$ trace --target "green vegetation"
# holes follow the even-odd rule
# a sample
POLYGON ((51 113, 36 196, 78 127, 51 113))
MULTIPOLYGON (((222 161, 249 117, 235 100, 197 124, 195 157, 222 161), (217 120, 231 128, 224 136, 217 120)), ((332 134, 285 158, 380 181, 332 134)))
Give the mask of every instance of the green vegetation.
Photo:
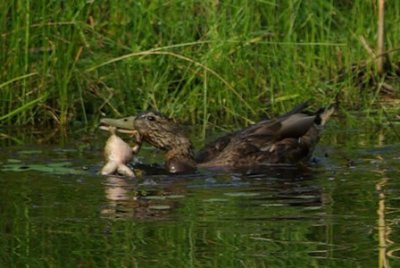
POLYGON ((323 105, 338 100, 346 111, 364 109, 371 111, 381 107, 382 92, 388 93, 392 101, 397 97, 398 77, 388 79, 396 70, 399 61, 400 19, 400 1, 387 1, 385 13, 386 47, 393 67, 380 76, 374 75, 374 60, 367 48, 376 49, 377 5, 375 1, 355 0, 284 1, 270 0, 235 0, 105 1, 81 0, 69 1, 19 0, 13 1, 7 0, 0 3, 0 32, 1 36, 0 49, 0 124, 50 124, 67 125, 74 122, 89 124, 97 121, 100 116, 122 116, 153 108, 190 123, 248 122, 266 113, 273 114, 280 112, 301 101, 311 98, 315 105, 323 105))

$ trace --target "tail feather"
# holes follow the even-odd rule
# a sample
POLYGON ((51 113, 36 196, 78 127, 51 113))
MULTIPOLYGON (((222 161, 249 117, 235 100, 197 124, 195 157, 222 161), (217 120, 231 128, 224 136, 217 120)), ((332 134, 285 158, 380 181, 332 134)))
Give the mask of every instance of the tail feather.
POLYGON ((334 106, 330 106, 330 107, 323 110, 319 115, 320 121, 321 119, 320 125, 323 126, 324 126, 329 119, 331 117, 335 110, 335 108, 334 106))

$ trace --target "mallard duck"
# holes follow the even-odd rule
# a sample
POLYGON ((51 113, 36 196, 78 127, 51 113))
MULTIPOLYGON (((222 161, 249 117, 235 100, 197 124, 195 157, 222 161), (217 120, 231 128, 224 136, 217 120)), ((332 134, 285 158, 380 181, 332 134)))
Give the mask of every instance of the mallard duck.
POLYGON ((333 108, 321 109, 314 113, 308 113, 304 112, 308 102, 305 102, 287 113, 276 118, 263 120, 246 128, 224 135, 206 146, 195 155, 192 143, 185 135, 179 125, 169 118, 157 111, 144 112, 138 115, 119 119, 106 118, 101 120, 102 124, 113 126, 122 129, 130 130, 135 129, 140 134, 140 143, 144 141, 159 149, 165 151, 165 167, 168 172, 173 173, 193 172, 197 167, 214 168, 246 168, 264 165, 296 164, 305 163, 309 160, 318 141, 323 127, 333 112, 333 108))

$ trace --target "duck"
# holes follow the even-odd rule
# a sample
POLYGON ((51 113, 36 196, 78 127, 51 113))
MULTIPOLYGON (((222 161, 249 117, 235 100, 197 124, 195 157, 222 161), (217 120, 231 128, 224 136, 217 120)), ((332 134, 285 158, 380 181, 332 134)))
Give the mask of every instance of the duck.
POLYGON ((310 159, 324 127, 335 110, 333 106, 319 109, 315 112, 307 112, 308 101, 298 105, 288 112, 275 118, 264 119, 252 125, 224 135, 206 145, 196 154, 192 143, 178 123, 172 119, 157 111, 146 111, 137 115, 117 119, 111 118, 101 118, 101 124, 115 127, 120 129, 137 131, 139 137, 136 141, 140 149, 141 144, 145 142, 165 152, 165 170, 170 173, 192 173, 198 168, 219 168, 234 169, 249 168, 262 166, 297 165, 307 164, 310 159))

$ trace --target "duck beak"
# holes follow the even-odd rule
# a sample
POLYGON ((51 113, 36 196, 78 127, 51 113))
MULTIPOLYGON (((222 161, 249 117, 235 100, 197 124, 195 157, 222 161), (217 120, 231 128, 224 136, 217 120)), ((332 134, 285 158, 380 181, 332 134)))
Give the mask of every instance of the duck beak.
POLYGON ((134 122, 136 117, 134 116, 129 116, 131 117, 127 117, 118 119, 108 118, 104 118, 100 120, 100 123, 107 126, 113 126, 119 129, 132 130, 134 130, 134 122))

